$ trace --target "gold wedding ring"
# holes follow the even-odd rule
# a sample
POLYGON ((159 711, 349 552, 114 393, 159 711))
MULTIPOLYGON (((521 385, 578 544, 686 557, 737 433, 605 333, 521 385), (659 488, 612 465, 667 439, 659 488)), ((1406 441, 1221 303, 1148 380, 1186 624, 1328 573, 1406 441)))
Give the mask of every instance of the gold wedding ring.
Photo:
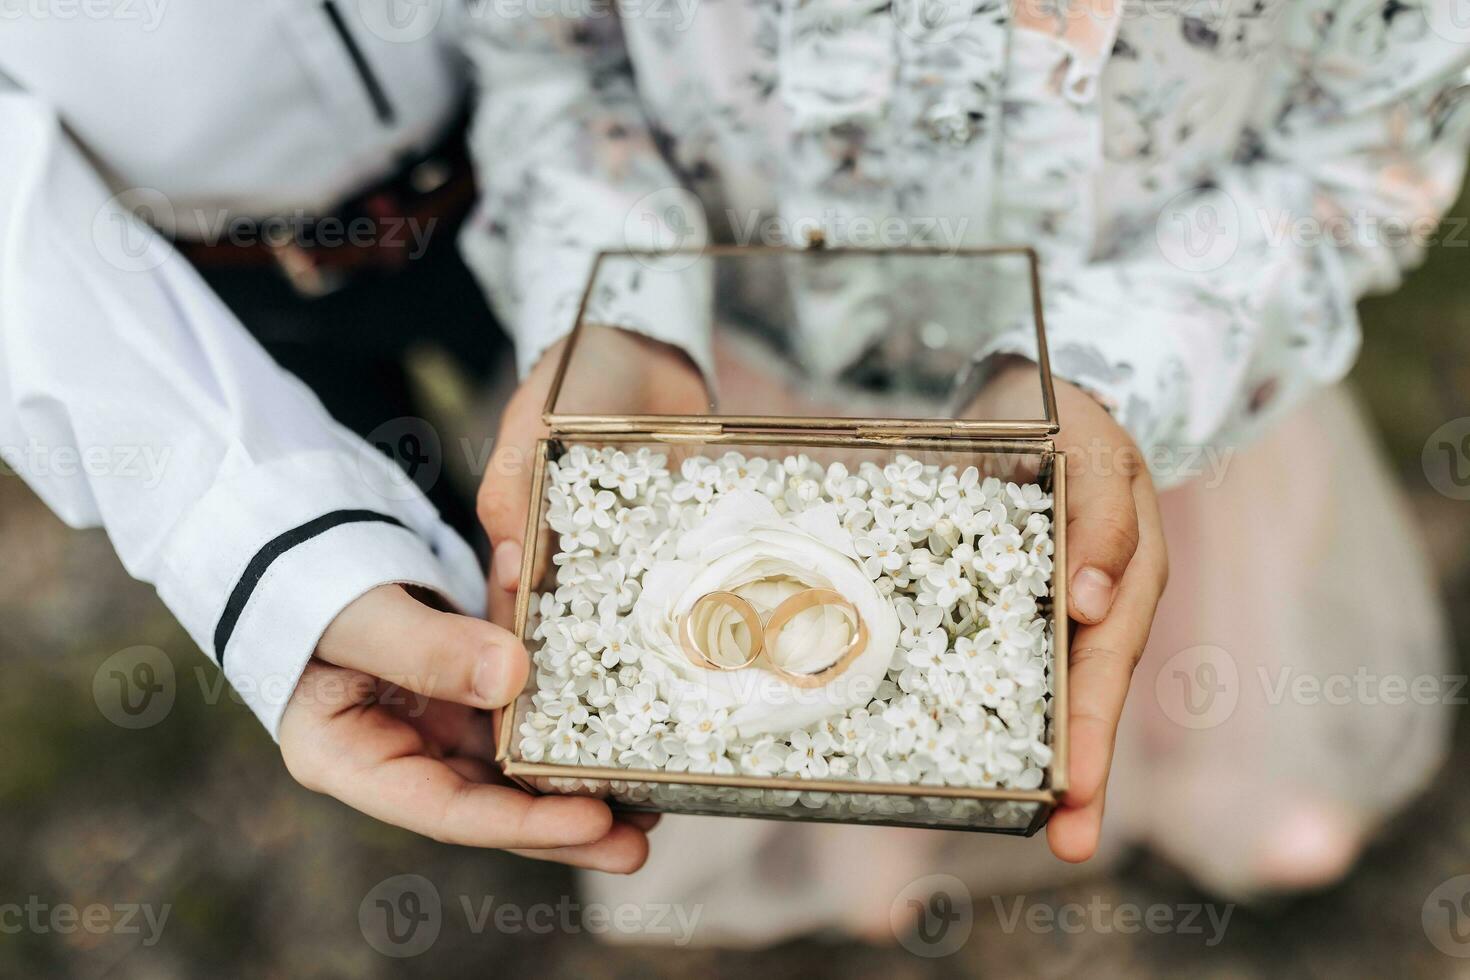
POLYGON ((751 666, 756 660, 764 647, 764 626, 755 608, 746 600, 733 592, 719 591, 706 594, 696 601, 685 616, 680 633, 680 639, 686 655, 695 666, 718 670, 736 670, 751 666), (700 648, 693 635, 693 630, 696 614, 705 604, 716 604, 728 606, 738 613, 746 624, 752 638, 752 648, 746 660, 740 664, 730 665, 713 660, 700 648))
POLYGON ((680 633, 680 641, 689 660, 697 667, 719 670, 737 670, 753 665, 763 651, 774 651, 774 640, 793 618, 807 610, 824 606, 838 606, 850 616, 854 624, 854 636, 833 663, 814 673, 799 673, 784 669, 768 657, 770 669, 794 687, 808 689, 826 685, 849 668, 868 643, 867 627, 855 605, 834 590, 814 588, 793 595, 778 606, 764 625, 753 605, 733 592, 723 591, 708 593, 696 601, 685 616, 680 633), (699 609, 710 603, 728 606, 741 616, 752 637, 752 648, 746 660, 740 664, 730 665, 713 660, 699 645, 694 636, 694 623, 699 609))
POLYGON ((866 646, 868 638, 867 627, 855 605, 834 590, 813 588, 790 597, 776 608, 765 625, 764 646, 774 653, 774 639, 794 617, 807 610, 828 605, 840 607, 851 616, 854 624, 854 634, 848 645, 833 663, 814 673, 799 673, 786 670, 768 658, 772 670, 794 686, 806 689, 825 686, 846 670, 866 646))

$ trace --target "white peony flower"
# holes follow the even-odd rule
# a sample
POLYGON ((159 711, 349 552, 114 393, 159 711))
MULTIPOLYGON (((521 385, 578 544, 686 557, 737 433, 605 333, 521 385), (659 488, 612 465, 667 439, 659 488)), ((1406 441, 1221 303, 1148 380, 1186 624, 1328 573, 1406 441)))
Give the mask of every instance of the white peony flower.
MULTIPOLYGON (((893 659, 900 624, 891 603, 876 590, 858 561, 851 537, 839 524, 834 507, 825 503, 784 519, 767 498, 753 492, 735 491, 721 497, 701 524, 687 531, 678 542, 678 558, 656 564, 645 574, 642 592, 631 614, 646 676, 659 685, 661 697, 673 704, 702 696, 710 706, 724 709, 740 737, 790 731, 869 702, 893 659), (679 628, 696 601, 710 592, 729 591, 743 597, 765 617, 788 597, 811 588, 834 589, 858 609, 868 633, 868 642, 847 671, 822 688, 800 689, 765 667, 766 657, 792 673, 815 673, 834 663, 852 640, 854 625, 839 607, 818 607, 794 618, 752 667, 719 672, 690 663, 679 641, 679 628)), ((708 656, 735 664, 746 660, 752 641, 742 619, 718 606, 704 627, 708 656)))

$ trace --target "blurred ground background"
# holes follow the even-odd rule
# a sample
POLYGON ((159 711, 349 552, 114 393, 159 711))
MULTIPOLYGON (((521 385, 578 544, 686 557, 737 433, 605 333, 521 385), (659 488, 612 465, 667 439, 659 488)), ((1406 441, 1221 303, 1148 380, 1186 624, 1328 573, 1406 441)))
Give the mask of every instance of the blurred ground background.
MULTIPOLYGON (((1470 783, 1457 777, 1470 761, 1470 739, 1461 723, 1454 757, 1431 792, 1389 827, 1347 881, 1324 892, 1235 910, 1222 942, 1209 948, 1198 934, 1010 928, 989 901, 976 902, 973 932, 962 949, 941 958, 920 958, 896 943, 869 946, 810 939, 756 952, 607 948, 585 933, 475 930, 458 901, 557 905, 576 893, 569 872, 503 855, 443 847, 381 825, 295 787, 253 716, 218 690, 216 672, 173 622, 150 590, 127 579, 101 533, 70 533, 14 477, 0 476, 0 958, 0 977, 147 977, 626 976, 704 974, 772 980, 800 975, 965 976, 1177 976, 1470 976, 1470 959, 1448 955, 1432 942, 1424 917, 1437 885, 1470 871, 1470 783), (444 900, 443 925, 431 947, 412 958, 391 959, 374 949, 358 918, 379 883, 402 874, 422 875, 444 900), (174 668, 176 697, 161 721, 130 731, 104 717, 93 683, 106 685, 109 657, 138 646, 157 648, 174 668), (130 903, 170 911, 156 937, 142 911, 123 921, 130 903), (53 912, 96 904, 94 932, 53 912), (16 925, 38 909, 40 925, 16 925)), ((1462 655, 1470 650, 1470 503, 1451 500, 1429 486, 1420 459, 1427 437, 1445 421, 1470 415, 1470 242, 1462 231, 1394 296, 1365 302, 1366 344, 1353 380, 1369 405, 1436 561, 1462 655)), ((1180 904, 1207 900, 1164 864, 1141 854, 1119 872, 1025 897, 1030 906, 1180 904)), ((1470 954, 1469 903, 1449 940, 1452 951, 1470 954)))

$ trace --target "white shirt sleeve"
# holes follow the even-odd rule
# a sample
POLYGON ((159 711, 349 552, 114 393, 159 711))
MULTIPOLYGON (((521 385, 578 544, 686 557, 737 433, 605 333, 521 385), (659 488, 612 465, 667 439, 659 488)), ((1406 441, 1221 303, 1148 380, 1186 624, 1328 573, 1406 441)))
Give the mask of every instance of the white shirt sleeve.
POLYGON ((391 461, 333 422, 308 388, 275 364, 171 247, 113 199, 46 103, 0 85, 0 448, 6 460, 68 525, 105 528, 129 574, 155 585, 162 599, 274 736, 296 682, 324 629, 343 607, 374 586, 397 581, 432 588, 470 613, 482 608, 483 580, 473 554, 391 461))
MULTIPOLYGON (((1316 388, 1343 378, 1356 358, 1361 337, 1355 302, 1367 293, 1392 289, 1419 259, 1437 224, 1460 190, 1470 138, 1469 47, 1428 29, 1412 40, 1389 37, 1387 51, 1368 50, 1315 14, 1316 4, 1298 4, 1282 27, 1282 72, 1297 72, 1297 85, 1285 110, 1270 102, 1252 145, 1231 163, 1200 175, 1197 188, 1164 202, 1155 221, 1119 229, 1090 262, 1048 264, 1044 270, 1044 309, 1053 373, 1095 393, 1144 450, 1159 484, 1167 486, 1197 474, 1201 455, 1246 442, 1316 388)), ((1035 354, 1034 337, 1028 329, 994 342, 981 354, 1035 354)))
MULTIPOLYGON (((480 204, 461 232, 460 245, 467 264, 482 282, 497 315, 515 340, 519 370, 526 374, 547 348, 571 330, 595 254, 600 250, 696 248, 708 241, 703 206, 677 179, 657 150, 637 95, 619 20, 605 10, 595 16, 541 16, 543 12, 466 18, 463 44, 476 76, 478 101, 469 140, 481 189, 480 204)), ((636 265, 624 262, 602 282, 606 321, 683 348, 707 377, 712 377, 703 265, 683 275, 636 278, 636 265)))

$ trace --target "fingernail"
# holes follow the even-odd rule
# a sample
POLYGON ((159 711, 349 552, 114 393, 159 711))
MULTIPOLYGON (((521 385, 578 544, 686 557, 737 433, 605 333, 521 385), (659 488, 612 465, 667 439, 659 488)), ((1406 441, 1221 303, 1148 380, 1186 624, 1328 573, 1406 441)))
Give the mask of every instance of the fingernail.
POLYGON ((516 590, 519 582, 523 551, 519 542, 507 539, 495 547, 493 554, 494 573, 497 585, 504 591, 511 592, 516 590))
POLYGON ((472 679, 472 690, 481 707, 489 709, 501 707, 508 702, 510 695, 505 690, 505 666, 502 658, 484 657, 476 664, 472 679))
POLYGON ((1112 604, 1115 590, 1112 578, 1105 573, 1091 566, 1086 566, 1078 571, 1072 580, 1072 602, 1077 611, 1087 620, 1096 622, 1105 618, 1112 604))

